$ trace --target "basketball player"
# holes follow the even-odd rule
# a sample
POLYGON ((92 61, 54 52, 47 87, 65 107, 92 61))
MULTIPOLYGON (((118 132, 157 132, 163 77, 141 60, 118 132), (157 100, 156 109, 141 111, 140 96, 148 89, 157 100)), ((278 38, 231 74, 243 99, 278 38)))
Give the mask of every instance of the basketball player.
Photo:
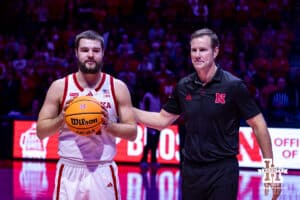
POLYGON ((59 146, 58 153, 60 157, 57 166, 53 199, 61 200, 68 199, 82 199, 97 200, 101 199, 110 200, 120 200, 120 190, 117 167, 115 162, 113 161, 116 154, 116 137, 134 141, 137 135, 137 127, 134 116, 130 94, 128 89, 125 83, 101 71, 103 65, 104 47, 104 40, 98 33, 88 30, 77 35, 75 39, 75 53, 78 63, 78 71, 63 78, 57 80, 53 82, 48 91, 43 105, 38 116, 37 127, 37 135, 41 139, 51 136, 59 131, 59 146), (64 111, 68 104, 75 96, 92 96, 100 102, 104 110, 104 126, 102 126, 101 131, 88 136, 80 136, 69 130, 64 122, 64 111))
MULTIPOLYGON (((219 52, 219 41, 217 36, 211 29, 201 29, 191 34, 190 45, 190 51, 191 61, 196 72, 186 76, 179 81, 172 94, 159 112, 151 112, 135 108, 135 112, 137 121, 144 124, 148 127, 159 129, 159 130, 171 125, 182 113, 185 121, 185 142, 183 152, 184 159, 182 169, 182 194, 184 200, 205 200, 212 199, 233 200, 237 199, 239 172, 239 168, 237 158, 239 147, 239 132, 240 120, 243 118, 251 126, 262 151, 264 158, 273 158, 271 141, 265 120, 258 107, 250 95, 244 83, 238 78, 216 65, 215 60, 219 52)), ((281 191, 280 187, 273 187, 273 196, 275 200, 278 197, 281 191)))

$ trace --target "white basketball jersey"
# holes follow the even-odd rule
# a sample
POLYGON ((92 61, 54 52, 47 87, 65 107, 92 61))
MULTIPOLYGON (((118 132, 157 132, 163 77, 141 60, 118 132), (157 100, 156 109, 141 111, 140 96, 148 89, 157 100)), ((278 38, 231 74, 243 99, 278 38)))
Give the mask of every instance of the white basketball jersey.
MULTIPOLYGON (((59 134, 59 147, 58 153, 61 158, 82 162, 95 163, 103 161, 110 161, 114 159, 116 152, 116 138, 109 133, 103 130, 102 130, 100 135, 95 134, 88 136, 81 136, 76 134, 70 130, 64 125, 59 134)), ((116 122, 117 120, 117 109, 116 101, 113 84, 113 77, 105 73, 101 73, 101 80, 99 84, 94 88, 83 88, 79 83, 74 73, 65 77, 65 88, 64 95, 62 103, 64 110, 65 102, 77 96, 92 96, 105 106, 108 112, 109 118, 111 121, 116 122)))

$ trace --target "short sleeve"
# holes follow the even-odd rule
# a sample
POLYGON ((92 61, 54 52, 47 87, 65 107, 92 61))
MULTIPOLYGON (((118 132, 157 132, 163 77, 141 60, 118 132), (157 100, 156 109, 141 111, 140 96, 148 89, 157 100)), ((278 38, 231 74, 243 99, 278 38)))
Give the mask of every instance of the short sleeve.
POLYGON ((250 93, 246 85, 242 81, 238 81, 236 84, 235 91, 234 97, 235 95, 235 101, 237 105, 239 112, 244 119, 247 120, 253 117, 261 112, 258 106, 253 97, 250 93))
POLYGON ((180 101, 179 97, 178 84, 174 89, 172 93, 168 98, 167 102, 164 104, 162 108, 166 111, 173 114, 180 115, 182 111, 181 107, 180 106, 180 101))

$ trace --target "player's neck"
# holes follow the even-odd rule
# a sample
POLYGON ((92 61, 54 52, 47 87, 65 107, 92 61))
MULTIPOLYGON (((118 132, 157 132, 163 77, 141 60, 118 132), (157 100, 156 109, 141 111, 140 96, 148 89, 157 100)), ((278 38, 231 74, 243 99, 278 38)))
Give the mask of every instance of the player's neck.
POLYGON ((77 75, 78 80, 80 84, 84 87, 88 87, 93 88, 97 86, 101 80, 102 73, 101 72, 96 74, 84 74, 80 72, 78 72, 77 75))

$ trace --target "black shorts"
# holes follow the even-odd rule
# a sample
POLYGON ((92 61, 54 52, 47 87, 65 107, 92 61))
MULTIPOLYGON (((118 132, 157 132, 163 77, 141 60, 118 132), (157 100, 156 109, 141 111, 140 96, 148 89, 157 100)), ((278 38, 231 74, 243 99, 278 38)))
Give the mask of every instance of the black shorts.
POLYGON ((183 200, 236 200, 238 191, 239 169, 238 163, 237 159, 234 157, 210 163, 197 163, 188 161, 184 161, 182 171, 182 194, 183 200))

